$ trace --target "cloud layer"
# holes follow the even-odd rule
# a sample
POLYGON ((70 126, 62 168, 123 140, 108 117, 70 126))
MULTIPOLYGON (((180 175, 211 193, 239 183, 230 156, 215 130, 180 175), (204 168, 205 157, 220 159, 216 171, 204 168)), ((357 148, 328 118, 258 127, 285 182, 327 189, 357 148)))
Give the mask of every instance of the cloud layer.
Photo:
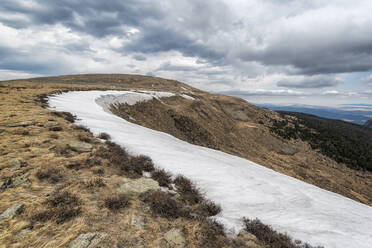
POLYGON ((371 87, 372 55, 371 14, 372 2, 365 0, 348 1, 344 0, 281 1, 273 0, 207 0, 203 1, 191 0, 187 1, 111 0, 102 1, 90 0, 61 0, 57 1, 39 0, 2 0, 0 7, 0 70, 7 71, 7 75, 42 75, 97 72, 136 73, 168 77, 185 81, 203 89, 219 92, 272 92, 269 94, 291 94, 299 89, 310 95, 315 94, 321 95, 322 88, 346 93, 353 91, 362 92, 371 87), (356 80, 351 75, 363 74, 364 78, 356 80))

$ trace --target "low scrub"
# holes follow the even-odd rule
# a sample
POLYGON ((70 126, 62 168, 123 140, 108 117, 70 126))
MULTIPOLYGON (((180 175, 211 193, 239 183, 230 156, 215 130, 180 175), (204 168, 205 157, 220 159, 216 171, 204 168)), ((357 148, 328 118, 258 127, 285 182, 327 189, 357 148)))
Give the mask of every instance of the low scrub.
POLYGON ((47 181, 52 184, 60 182, 63 178, 63 176, 61 172, 62 171, 57 168, 53 167, 49 168, 42 168, 37 171, 35 175, 41 181, 47 181))
POLYGON ((103 132, 99 134, 98 137, 99 138, 105 140, 111 140, 111 136, 108 134, 103 132))
POLYGON ((154 164, 152 160, 147 156, 142 155, 138 156, 132 157, 131 156, 130 163, 132 167, 137 167, 146 172, 151 172, 155 170, 154 164))
POLYGON ((79 199, 74 195, 66 191, 57 193, 57 194, 47 199, 43 204, 46 208, 45 210, 35 212, 31 217, 32 222, 44 222, 52 220, 58 224, 62 224, 81 214, 81 206, 80 208, 81 203, 79 199))
POLYGON ((126 195, 118 195, 116 196, 111 196, 104 199, 104 206, 112 211, 118 211, 121 209, 128 207, 130 204, 130 198, 126 195))
POLYGON ((68 112, 58 112, 54 111, 56 112, 52 112, 52 114, 58 117, 60 117, 70 122, 70 123, 74 123, 76 119, 76 116, 68 112))
POLYGON ((152 178, 157 181, 158 181, 159 185, 163 187, 170 187, 171 182, 172 184, 171 174, 163 169, 156 169, 156 170, 152 172, 152 178))
POLYGON ((84 181, 83 183, 86 187, 90 189, 99 187, 103 187, 106 186, 106 185, 103 179, 99 177, 95 178, 94 178, 84 181))
MULTIPOLYGON (((293 241, 291 237, 286 234, 279 233, 271 228, 273 227, 263 224, 261 221, 257 219, 252 220, 244 217, 245 230, 254 235, 262 242, 269 247, 274 248, 315 248, 310 245, 297 240, 293 241)), ((321 248, 320 246, 316 248, 321 248)))
POLYGON ((180 217, 188 217, 188 212, 183 209, 181 205, 176 200, 172 199, 171 195, 167 193, 159 191, 146 195, 144 198, 144 202, 148 204, 150 207, 154 215, 159 216, 170 219, 174 219, 180 217))
POLYGON ((177 189, 183 200, 191 204, 196 204, 201 203, 204 199, 203 195, 200 192, 192 182, 187 178, 183 176, 180 175, 175 178, 174 182, 177 188, 177 189))

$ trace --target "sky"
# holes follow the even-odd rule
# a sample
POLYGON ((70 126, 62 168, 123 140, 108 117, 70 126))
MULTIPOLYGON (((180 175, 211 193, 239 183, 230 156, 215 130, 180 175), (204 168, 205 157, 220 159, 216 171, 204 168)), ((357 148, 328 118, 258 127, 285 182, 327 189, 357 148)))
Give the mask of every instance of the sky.
POLYGON ((56 75, 91 73, 120 73, 150 75, 178 80, 210 92, 239 96, 256 103, 290 103, 320 105, 353 104, 372 104, 372 4, 371 0, 215 0, 160 0, 156 1, 144 0, 57 0, 1 0, 0 9, 0 80, 56 75))

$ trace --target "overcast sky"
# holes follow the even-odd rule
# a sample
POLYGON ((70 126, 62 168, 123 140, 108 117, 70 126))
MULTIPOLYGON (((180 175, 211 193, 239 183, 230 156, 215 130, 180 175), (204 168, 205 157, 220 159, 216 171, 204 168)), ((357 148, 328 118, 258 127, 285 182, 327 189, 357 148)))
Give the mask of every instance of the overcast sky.
POLYGON ((204 90, 240 96, 253 102, 278 103, 301 103, 327 105, 342 103, 357 103, 372 104, 372 0, 191 0, 187 1, 179 0, 57 0, 0 0, 0 80, 46 75, 89 73, 123 73, 151 75, 179 80, 204 90))

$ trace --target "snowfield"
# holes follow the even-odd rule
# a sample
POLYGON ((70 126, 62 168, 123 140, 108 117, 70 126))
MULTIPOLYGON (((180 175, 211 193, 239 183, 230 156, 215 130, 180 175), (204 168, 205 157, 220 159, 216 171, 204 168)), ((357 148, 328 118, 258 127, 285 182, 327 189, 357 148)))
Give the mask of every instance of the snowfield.
POLYGON ((180 140, 168 134, 156 131, 131 123, 112 114, 107 109, 107 104, 118 102, 126 102, 131 105, 138 101, 144 101, 156 97, 170 96, 174 94, 163 92, 159 93, 149 92, 114 91, 86 91, 82 92, 70 92, 51 97, 49 102, 51 107, 58 111, 65 111, 70 112, 79 118, 78 123, 86 126, 96 135, 102 132, 108 133, 114 142, 126 148, 130 153, 147 155, 151 157, 156 165, 169 171, 175 175, 182 174, 194 181, 206 194, 208 198, 221 205, 223 211, 216 217, 231 233, 236 234, 242 229, 242 217, 257 218, 281 232, 286 232, 294 238, 315 245, 322 245, 326 247, 372 248, 372 207, 357 202, 337 194, 325 190, 279 173, 245 159, 218 151, 190 144, 180 140))

